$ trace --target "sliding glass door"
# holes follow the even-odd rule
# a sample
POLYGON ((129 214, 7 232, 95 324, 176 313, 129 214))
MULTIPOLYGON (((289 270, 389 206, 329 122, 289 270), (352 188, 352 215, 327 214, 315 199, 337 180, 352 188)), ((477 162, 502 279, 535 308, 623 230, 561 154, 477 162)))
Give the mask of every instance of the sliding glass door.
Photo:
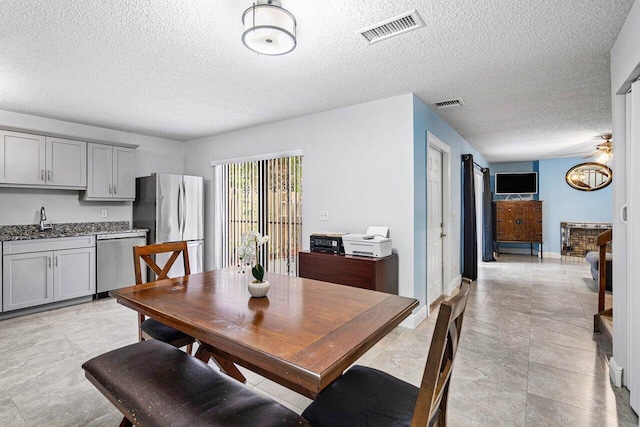
POLYGON ((221 236, 220 259, 221 267, 229 267, 238 265, 237 249, 240 244, 242 234, 252 230, 256 230, 270 237, 265 249, 260 251, 260 261, 268 271, 282 274, 297 275, 298 253, 301 248, 302 210, 302 156, 293 156, 264 160, 233 163, 216 166, 216 177, 220 182, 216 188, 219 207, 216 211, 216 228, 221 236))

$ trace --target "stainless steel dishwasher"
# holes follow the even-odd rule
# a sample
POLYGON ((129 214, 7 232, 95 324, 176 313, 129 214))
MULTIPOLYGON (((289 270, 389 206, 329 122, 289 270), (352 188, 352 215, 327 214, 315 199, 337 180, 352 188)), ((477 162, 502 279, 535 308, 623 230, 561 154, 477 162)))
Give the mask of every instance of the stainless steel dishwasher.
MULTIPOLYGON (((97 260, 96 273, 96 298, 108 297, 108 291, 128 286, 135 285, 135 278, 133 256, 133 246, 147 245, 146 231, 133 231, 128 232, 109 234, 101 234, 96 236, 96 256, 97 260)), ((142 268, 143 281, 146 281, 146 268, 142 268)))

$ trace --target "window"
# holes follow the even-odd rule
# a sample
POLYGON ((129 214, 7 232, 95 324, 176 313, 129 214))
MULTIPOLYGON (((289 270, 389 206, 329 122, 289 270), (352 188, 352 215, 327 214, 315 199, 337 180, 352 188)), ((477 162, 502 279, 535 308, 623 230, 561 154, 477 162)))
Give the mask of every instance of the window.
POLYGON ((221 236, 219 248, 218 264, 222 267, 232 267, 238 264, 237 250, 242 234, 254 229, 271 238, 260 253, 260 263, 270 272, 292 275, 297 275, 298 263, 298 253, 301 247, 302 211, 302 190, 301 186, 302 170, 302 156, 291 156, 272 159, 225 164, 216 166, 218 208, 216 210, 216 228, 221 236))

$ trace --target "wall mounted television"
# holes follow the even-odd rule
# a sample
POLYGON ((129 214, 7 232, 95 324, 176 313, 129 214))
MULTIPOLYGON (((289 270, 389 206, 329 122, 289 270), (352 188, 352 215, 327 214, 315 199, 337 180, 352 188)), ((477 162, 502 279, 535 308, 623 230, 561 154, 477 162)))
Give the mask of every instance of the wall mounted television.
POLYGON ((508 173, 495 173, 495 194, 498 195, 521 194, 537 194, 538 188, 537 172, 512 172, 508 173))

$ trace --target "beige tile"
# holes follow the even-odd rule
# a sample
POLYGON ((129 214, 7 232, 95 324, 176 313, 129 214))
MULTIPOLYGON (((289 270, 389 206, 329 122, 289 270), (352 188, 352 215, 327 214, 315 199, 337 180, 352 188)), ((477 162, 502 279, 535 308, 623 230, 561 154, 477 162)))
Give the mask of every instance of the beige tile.
POLYGON ((553 427, 557 426, 576 427, 633 426, 638 424, 632 424, 623 420, 619 420, 615 417, 608 416, 581 409, 577 407, 541 397, 530 393, 527 397, 527 414, 526 416, 527 426, 538 427, 553 427))
POLYGON ((597 344, 593 339, 593 334, 592 325, 589 325, 585 318, 572 318, 571 323, 566 320, 556 320, 551 316, 538 316, 533 313, 531 323, 531 340, 543 341, 590 350, 597 350, 597 344), (579 321, 581 325, 575 324, 579 321))
POLYGON ((507 388, 503 386, 495 385, 481 381, 469 381, 456 378, 456 371, 451 382, 448 407, 449 426, 511 426, 525 426, 526 402, 526 392, 507 388))
POLYGON ((532 340, 530 346, 529 360, 538 364, 550 366, 557 368, 592 376, 597 377, 604 381, 608 380, 608 367, 604 357, 601 352, 594 350, 589 350, 542 341, 532 340))
POLYGON ((578 373, 530 362, 529 373, 528 392, 532 394, 603 415, 616 413, 616 398, 609 382, 593 376, 578 373))
POLYGON ((9 394, 4 390, 0 388, 0 425, 4 427, 14 427, 27 426, 26 422, 22 417, 18 409, 11 398, 9 394))

